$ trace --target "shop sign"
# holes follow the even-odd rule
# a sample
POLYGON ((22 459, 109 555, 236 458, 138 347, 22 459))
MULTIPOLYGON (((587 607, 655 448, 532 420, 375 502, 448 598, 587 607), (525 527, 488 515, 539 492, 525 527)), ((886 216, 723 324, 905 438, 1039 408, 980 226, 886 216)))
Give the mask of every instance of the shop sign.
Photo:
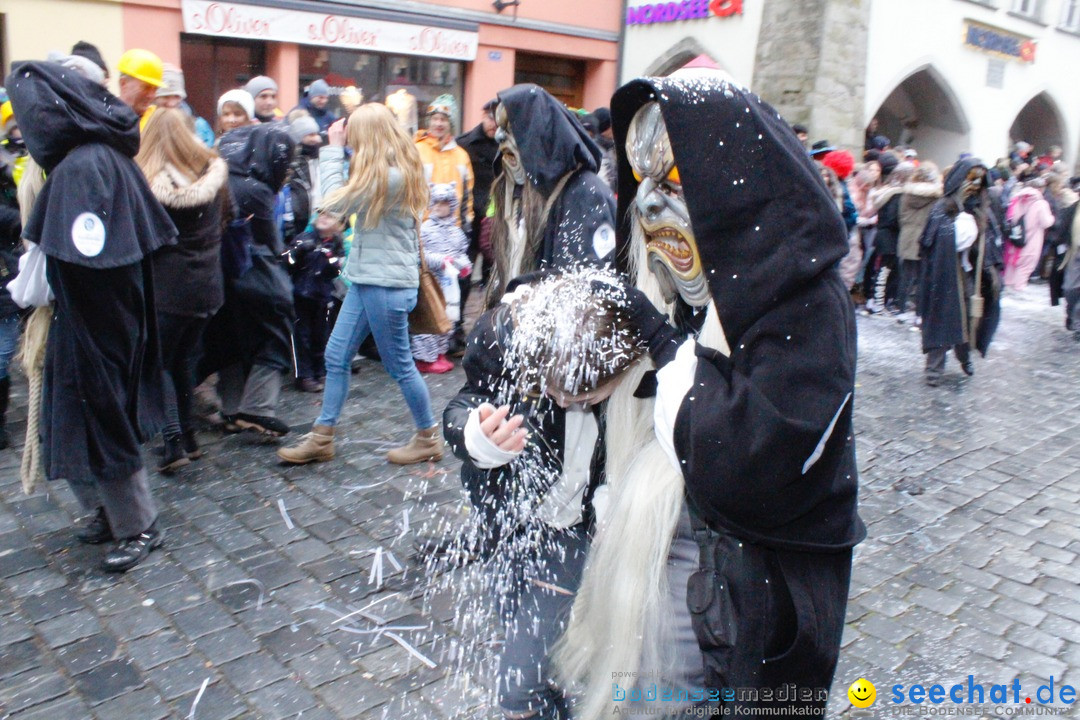
POLYGON ((282 42, 469 61, 476 59, 479 33, 430 26, 384 21, 333 14, 246 5, 208 0, 181 0, 185 33, 282 42))
POLYGON ((966 45, 994 55, 1027 63, 1035 62, 1036 43, 1033 39, 972 21, 967 21, 966 25, 965 40, 966 45))
POLYGON ((743 14, 743 0, 681 0, 681 2, 664 2, 627 8, 626 25, 648 25, 714 17, 729 17, 743 14))

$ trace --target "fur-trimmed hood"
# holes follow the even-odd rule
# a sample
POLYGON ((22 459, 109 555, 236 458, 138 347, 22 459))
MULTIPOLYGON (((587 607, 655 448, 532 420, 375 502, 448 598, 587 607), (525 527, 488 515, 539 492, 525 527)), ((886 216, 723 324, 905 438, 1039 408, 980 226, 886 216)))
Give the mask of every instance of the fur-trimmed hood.
POLYGON ((164 207, 177 209, 199 207, 213 202, 228 178, 228 167, 225 161, 220 158, 214 158, 200 178, 192 183, 170 164, 150 181, 151 191, 164 207))
POLYGON ((902 206, 920 209, 932 206, 943 194, 943 187, 941 182, 908 182, 903 187, 903 193, 904 197, 902 206))
POLYGON ((870 209, 870 214, 877 214, 884 206, 888 202, 903 191, 903 187, 899 185, 887 185, 871 191, 868 204, 870 209))
POLYGON ((903 189, 904 194, 929 198, 940 198, 943 193, 943 187, 941 182, 909 182, 904 184, 903 189))

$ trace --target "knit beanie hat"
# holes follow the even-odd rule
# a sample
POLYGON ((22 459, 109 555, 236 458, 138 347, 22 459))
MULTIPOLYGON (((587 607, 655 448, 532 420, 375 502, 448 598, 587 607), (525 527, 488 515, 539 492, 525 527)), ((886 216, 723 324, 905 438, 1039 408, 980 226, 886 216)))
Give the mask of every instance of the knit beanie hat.
POLYGON ((603 133, 611 127, 611 114, 609 108, 605 107, 599 107, 592 111, 598 122, 598 132, 603 133))
POLYGON ((320 132, 319 126, 316 120, 309 115, 304 115, 294 119, 290 124, 289 129, 290 136, 295 144, 300 144, 307 135, 320 132))
POLYGON ((278 91, 278 84, 271 78, 264 75, 260 75, 250 79, 243 89, 249 93, 252 98, 256 97, 261 93, 268 90, 278 91))
POLYGON ((156 91, 156 97, 160 97, 178 96, 183 100, 187 98, 183 71, 174 65, 166 64, 163 70, 163 85, 156 91))
POLYGON ((457 116, 457 104, 455 98, 449 94, 441 94, 434 99, 428 106, 426 114, 430 115, 438 113, 445 114, 450 120, 452 124, 457 116))
POLYGON ((887 178, 897 166, 900 161, 893 153, 885 152, 879 156, 878 161, 882 170, 882 179, 887 178))
POLYGON ((850 175, 854 168, 854 157, 848 150, 837 150, 827 153, 821 160, 822 164, 834 171, 840 180, 844 180, 850 175))
POLYGON ((239 104, 245 111, 250 119, 254 118, 254 98, 249 92, 243 89, 233 89, 223 94, 219 99, 217 105, 217 114, 221 116, 225 102, 231 102, 239 104))
POLYGON ((320 96, 324 96, 328 97, 330 93, 329 85, 323 79, 317 79, 308 86, 307 97, 311 98, 320 96))

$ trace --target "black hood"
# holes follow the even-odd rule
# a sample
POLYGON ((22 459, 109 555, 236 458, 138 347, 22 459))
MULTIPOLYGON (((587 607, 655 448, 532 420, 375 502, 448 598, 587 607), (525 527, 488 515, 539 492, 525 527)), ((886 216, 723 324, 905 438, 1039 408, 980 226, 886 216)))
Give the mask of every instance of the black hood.
POLYGON ((218 148, 219 155, 229 164, 230 188, 242 216, 251 215, 264 220, 272 218, 276 194, 284 184, 291 163, 294 144, 284 124, 280 123, 272 123, 240 127, 229 132, 221 138, 218 148))
MULTIPOLYGON (((545 197, 549 196, 560 179, 579 166, 595 173, 600 168, 601 152, 574 114, 546 91, 534 84, 520 84, 498 93, 498 100, 506 106, 512 132, 517 143, 528 179, 545 197)), ((498 173, 502 169, 497 159, 498 173)))
POLYGON ((821 273, 834 272, 834 264, 849 251, 845 224, 818 171, 789 126, 774 109, 751 92, 716 77, 644 78, 632 81, 615 92, 611 108, 618 163, 618 232, 621 247, 629 244, 631 219, 628 212, 638 190, 624 149, 629 125, 636 111, 649 101, 659 102, 681 178, 695 236, 709 284, 727 338, 733 347, 749 326, 821 273))
POLYGON ((944 178, 944 196, 949 197, 960 190, 969 172, 974 168, 981 167, 985 169, 985 165, 980 159, 972 157, 967 157, 957 161, 944 178))
POLYGON ((107 145, 128 157, 135 157, 140 144, 139 118, 132 109, 102 86, 74 71, 55 63, 31 61, 16 64, 5 84, 29 153, 47 173, 52 171, 74 147, 97 143, 107 145))

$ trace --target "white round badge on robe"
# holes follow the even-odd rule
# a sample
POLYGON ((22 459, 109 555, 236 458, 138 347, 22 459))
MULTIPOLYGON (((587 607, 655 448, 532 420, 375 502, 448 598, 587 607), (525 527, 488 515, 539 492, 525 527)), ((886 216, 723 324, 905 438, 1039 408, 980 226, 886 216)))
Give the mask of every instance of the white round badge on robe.
POLYGON ((105 243, 106 230, 102 220, 93 213, 86 212, 79 215, 75 220, 72 227, 72 240, 77 250, 86 257, 95 257, 102 251, 105 243))
POLYGON ((595 231, 593 239, 593 248, 595 253, 598 258, 603 259, 615 249, 616 239, 615 231, 610 224, 605 223, 595 231))

